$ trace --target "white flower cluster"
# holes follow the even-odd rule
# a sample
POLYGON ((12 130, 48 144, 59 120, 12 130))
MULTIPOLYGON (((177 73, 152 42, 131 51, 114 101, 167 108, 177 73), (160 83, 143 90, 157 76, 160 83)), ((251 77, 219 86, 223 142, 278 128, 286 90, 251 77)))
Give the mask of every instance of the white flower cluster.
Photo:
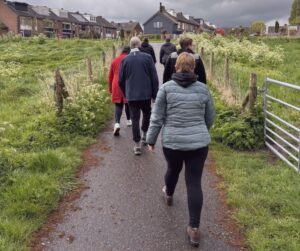
POLYGON ((213 52, 217 55, 225 56, 229 56, 230 59, 245 64, 249 63, 254 66, 266 64, 271 66, 275 66, 284 62, 284 52, 281 47, 277 47, 272 51, 264 42, 254 43, 245 39, 241 41, 236 38, 226 38, 219 35, 212 37, 206 34, 197 35, 193 34, 187 35, 194 40, 194 44, 198 44, 200 48, 203 47, 207 53, 209 52, 213 52))

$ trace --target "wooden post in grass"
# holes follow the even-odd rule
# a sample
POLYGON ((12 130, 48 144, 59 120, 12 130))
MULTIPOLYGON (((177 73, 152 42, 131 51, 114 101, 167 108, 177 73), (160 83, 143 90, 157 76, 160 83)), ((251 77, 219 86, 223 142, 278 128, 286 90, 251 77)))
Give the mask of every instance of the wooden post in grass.
POLYGON ((103 50, 102 54, 102 58, 103 66, 105 69, 106 63, 106 54, 103 50))
POLYGON ((62 77, 58 68, 55 72, 55 86, 54 88, 56 105, 57 109, 57 115, 59 115, 62 113, 63 109, 63 99, 69 97, 69 94, 66 89, 63 78, 62 77))
POLYGON ((257 96, 257 75, 254 73, 252 73, 250 74, 249 89, 245 98, 242 104, 242 110, 244 111, 248 103, 249 103, 249 108, 251 112, 255 109, 254 108, 257 96))
POLYGON ((204 56, 204 47, 201 47, 201 57, 203 60, 204 56))
POLYGON ((91 81, 89 82, 93 82, 93 78, 92 65, 91 58, 89 57, 86 62, 87 62, 87 67, 88 79, 91 81))
POLYGON ((226 87, 229 86, 229 60, 228 56, 225 56, 224 72, 224 82, 226 87))
POLYGON ((112 48, 112 53, 113 59, 116 58, 116 48, 114 44, 112 48))
POLYGON ((257 75, 255 73, 251 73, 250 77, 249 88, 249 105, 250 111, 253 111, 254 109, 255 104, 257 96, 257 75))
POLYGON ((210 81, 214 80, 213 79, 213 72, 214 68, 213 70, 214 66, 214 52, 211 52, 210 59, 210 64, 209 71, 210 69, 209 73, 210 71, 209 77, 210 75, 210 81))

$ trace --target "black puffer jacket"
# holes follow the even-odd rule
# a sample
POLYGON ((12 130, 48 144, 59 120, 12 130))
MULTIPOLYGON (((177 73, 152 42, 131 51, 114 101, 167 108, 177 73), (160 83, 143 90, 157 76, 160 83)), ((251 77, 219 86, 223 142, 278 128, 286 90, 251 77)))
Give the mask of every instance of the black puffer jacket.
POLYGON ((205 84, 207 83, 206 76, 205 68, 201 58, 199 54, 195 54, 192 50, 189 49, 185 50, 179 49, 178 51, 173 53, 169 56, 165 65, 165 68, 163 76, 163 83, 165 83, 172 79, 172 74, 176 72, 175 68, 177 57, 183 52, 187 52, 193 54, 194 54, 196 63, 195 70, 194 72, 197 76, 197 80, 205 84))
POLYGON ((154 63, 158 62, 156 60, 156 58, 153 47, 148 43, 147 42, 143 42, 140 48, 139 48, 141 52, 147 53, 147 54, 151 55, 151 56, 153 59, 154 63))
POLYGON ((165 65, 167 60, 169 56, 172 52, 176 52, 176 46, 173 44, 169 42, 166 42, 166 43, 162 45, 160 52, 160 63, 165 65))

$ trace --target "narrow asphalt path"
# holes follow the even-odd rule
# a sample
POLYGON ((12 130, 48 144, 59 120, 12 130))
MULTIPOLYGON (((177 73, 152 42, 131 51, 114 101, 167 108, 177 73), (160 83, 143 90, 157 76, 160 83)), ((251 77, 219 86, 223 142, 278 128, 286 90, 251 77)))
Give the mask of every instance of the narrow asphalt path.
MULTIPOLYGON (((170 208, 164 204, 161 191, 166 164, 161 149, 162 144, 158 143, 156 153, 151 153, 143 149, 143 155, 139 157, 133 156, 132 149, 131 130, 125 126, 124 120, 122 124, 121 136, 117 138, 112 137, 111 127, 101 133, 96 144, 90 148, 89 153, 97 161, 92 161, 90 169, 83 175, 82 180, 88 188, 82 192, 80 198, 73 202, 73 210, 66 212, 63 222, 59 223, 47 239, 41 240, 45 244, 45 250, 58 251, 172 251, 194 250, 189 245, 185 237, 185 229, 188 222, 188 217, 186 191, 183 176, 181 175, 174 199, 174 206, 170 208)), ((202 237, 200 250, 221 251, 241 250, 232 237, 233 233, 227 228, 224 218, 226 209, 220 199, 219 192, 215 187, 217 179, 208 169, 212 163, 210 159, 206 163, 203 177, 204 203, 201 224, 202 237)), ((162 76, 163 67, 157 63, 158 75, 162 76)), ((159 50, 160 44, 154 44, 156 54, 159 50)))

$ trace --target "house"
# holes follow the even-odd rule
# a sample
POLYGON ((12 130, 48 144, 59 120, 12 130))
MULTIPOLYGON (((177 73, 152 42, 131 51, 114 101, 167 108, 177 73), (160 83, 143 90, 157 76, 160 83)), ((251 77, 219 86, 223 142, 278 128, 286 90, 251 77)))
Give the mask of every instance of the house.
POLYGON ((97 22, 96 16, 93 16, 95 15, 85 13, 84 15, 83 13, 83 17, 89 22, 90 32, 91 36, 94 38, 101 38, 101 28, 99 24, 97 22))
POLYGON ((139 22, 129 21, 130 22, 116 23, 112 22, 112 23, 117 29, 117 36, 119 37, 121 33, 122 29, 124 32, 124 38, 129 38, 133 36, 143 35, 143 29, 140 24, 139 22))
POLYGON ((115 39, 117 36, 117 28, 112 24, 104 18, 101 16, 97 16, 96 19, 97 23, 100 27, 101 31, 101 38, 111 38, 115 39))
POLYGON ((56 9, 45 6, 34 6, 21 2, 13 2, 4 0, 0 0, 0 35, 8 33, 20 34, 27 37, 40 34, 44 34, 49 37, 54 37, 71 38, 75 37, 86 38, 116 37, 116 32, 117 28, 115 27, 102 17, 97 18, 96 16, 87 13, 83 14, 76 12, 72 12, 62 9, 56 9))
POLYGON ((180 34, 186 32, 191 32, 198 33, 200 28, 200 24, 191 16, 185 15, 181 12, 177 12, 173 10, 166 10, 165 6, 160 3, 159 10, 144 23, 144 30, 145 34, 159 34, 163 33, 174 34, 180 34))
POLYGON ((0 1, 0 21, 2 24, 2 29, 1 27, 2 32, 5 30, 9 31, 7 32, 12 32, 16 34, 21 34, 24 36, 31 36, 35 34, 37 34, 36 27, 34 23, 34 20, 35 14, 32 9, 31 9, 29 4, 25 3, 17 2, 9 2, 1 0, 0 1))
POLYGON ((51 9, 51 12, 56 15, 56 20, 58 27, 58 31, 57 36, 59 36, 65 38, 72 38, 76 36, 76 29, 77 25, 75 21, 71 19, 70 19, 68 11, 63 9, 51 9))
POLYGON ((59 19, 48 7, 44 6, 30 6, 28 7, 32 10, 33 16, 34 35, 35 34, 44 34, 49 37, 54 37, 58 35, 61 31, 62 27, 62 24, 59 19))
POLYGON ((69 13, 69 17, 76 25, 76 31, 75 33, 76 37, 83 38, 88 38, 92 37, 93 25, 95 24, 90 22, 84 17, 84 15, 78 12, 74 12, 76 13, 69 13))

